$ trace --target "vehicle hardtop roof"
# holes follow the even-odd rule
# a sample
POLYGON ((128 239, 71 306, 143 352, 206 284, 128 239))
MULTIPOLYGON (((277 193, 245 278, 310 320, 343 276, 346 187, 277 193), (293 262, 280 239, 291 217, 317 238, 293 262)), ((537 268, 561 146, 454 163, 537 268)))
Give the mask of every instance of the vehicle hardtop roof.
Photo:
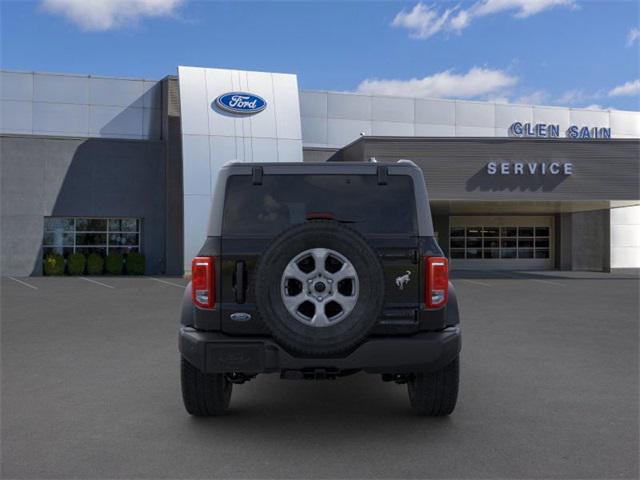
POLYGON ((236 170, 248 167, 252 168, 256 167, 285 169, 290 168, 297 171, 301 169, 312 170, 319 168, 324 170, 368 172, 374 171, 379 167, 391 168, 395 170, 396 168, 405 169, 413 169, 421 171, 417 165, 409 160, 401 160, 395 163, 359 162, 249 162, 231 161, 224 164, 222 168, 236 170))

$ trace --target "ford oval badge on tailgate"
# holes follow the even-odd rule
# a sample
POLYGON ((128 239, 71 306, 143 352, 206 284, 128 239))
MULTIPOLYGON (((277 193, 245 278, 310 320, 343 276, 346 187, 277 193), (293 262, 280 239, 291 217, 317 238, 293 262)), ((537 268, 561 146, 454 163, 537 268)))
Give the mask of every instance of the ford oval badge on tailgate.
POLYGON ((235 312, 230 315, 230 319, 234 321, 245 322, 245 321, 249 321, 251 319, 251 315, 249 313, 243 312, 235 312))
POLYGON ((230 92, 221 95, 215 99, 214 103, 216 107, 230 113, 242 115, 248 115, 258 113, 266 108, 267 102, 259 96, 250 93, 242 92, 230 92))

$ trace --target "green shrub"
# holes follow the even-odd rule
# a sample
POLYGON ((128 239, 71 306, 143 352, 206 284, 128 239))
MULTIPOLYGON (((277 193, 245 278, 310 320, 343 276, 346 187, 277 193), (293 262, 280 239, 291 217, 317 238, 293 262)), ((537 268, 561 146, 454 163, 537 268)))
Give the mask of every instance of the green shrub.
POLYGON ((118 275, 122 274, 124 259, 122 254, 117 252, 110 252, 107 256, 105 260, 105 269, 108 274, 113 275, 118 275))
POLYGON ((84 254, 76 252, 71 254, 67 258, 67 270, 70 275, 82 275, 84 272, 86 264, 86 259, 84 254))
POLYGON ((126 268, 127 274, 132 275, 143 275, 145 270, 145 256, 137 252, 129 252, 126 257, 126 268))
POLYGON ((63 275, 65 266, 64 258, 59 254, 55 253, 51 253, 46 255, 43 265, 44 273, 46 275, 63 275))
POLYGON ((99 254, 94 252, 89 255, 87 259, 87 273, 90 275, 102 275, 104 268, 104 261, 103 257, 99 254))

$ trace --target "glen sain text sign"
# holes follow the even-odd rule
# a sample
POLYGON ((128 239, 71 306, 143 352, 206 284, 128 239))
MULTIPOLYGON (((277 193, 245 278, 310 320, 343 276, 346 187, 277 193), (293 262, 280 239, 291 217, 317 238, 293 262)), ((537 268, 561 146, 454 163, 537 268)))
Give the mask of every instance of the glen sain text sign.
MULTIPOLYGON (((510 136, 521 137, 546 138, 560 138, 560 126, 557 124, 549 124, 541 123, 535 124, 516 122, 510 126, 509 130, 510 136)), ((565 132, 566 138, 577 139, 611 139, 611 129, 606 127, 594 127, 571 125, 565 132)))

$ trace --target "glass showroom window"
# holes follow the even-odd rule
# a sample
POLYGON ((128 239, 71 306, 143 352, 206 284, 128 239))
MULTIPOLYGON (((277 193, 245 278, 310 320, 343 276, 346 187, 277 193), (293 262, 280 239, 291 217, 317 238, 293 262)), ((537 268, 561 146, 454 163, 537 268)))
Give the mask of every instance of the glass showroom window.
POLYGON ((534 259, 548 259, 550 246, 549 233, 549 227, 498 227, 492 226, 482 227, 450 227, 450 259, 534 259))
POLYGON ((69 217, 46 217, 44 224, 43 255, 54 252, 59 253, 66 257, 69 253, 79 252, 87 255, 94 252, 104 256, 111 252, 118 252, 125 253, 133 251, 140 252, 140 232, 141 220, 137 218, 91 218, 69 217))

